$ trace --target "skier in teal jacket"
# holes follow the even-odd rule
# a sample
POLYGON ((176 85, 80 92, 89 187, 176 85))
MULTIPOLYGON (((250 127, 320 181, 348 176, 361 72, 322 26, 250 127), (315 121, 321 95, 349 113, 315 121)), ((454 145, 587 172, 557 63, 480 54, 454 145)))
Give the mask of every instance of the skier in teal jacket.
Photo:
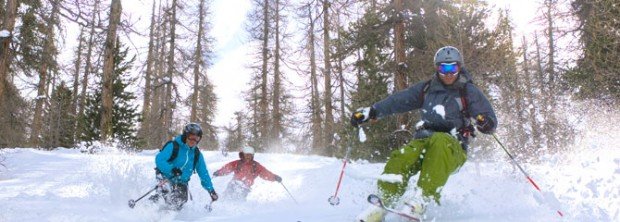
MULTIPOLYGON (((427 204, 431 201, 439 202, 441 189, 446 183, 450 175, 458 170, 465 163, 469 138, 473 136, 474 126, 479 132, 487 134, 493 133, 497 125, 497 119, 494 111, 488 100, 480 90, 473 84, 469 75, 463 66, 463 59, 457 48, 449 46, 438 49, 435 55, 434 64, 436 71, 430 80, 420 82, 402 91, 393 94, 369 107, 360 108, 351 116, 351 124, 356 127, 360 124, 372 120, 376 120, 394 114, 421 109, 421 120, 415 127, 414 139, 403 147, 392 152, 384 168, 383 174, 401 175, 403 180, 399 182, 378 180, 378 187, 384 201, 388 205, 398 205, 397 201, 402 201, 413 207, 412 212, 418 216, 423 215, 427 204), (410 177, 420 173, 417 183, 418 188, 411 200, 401 200, 409 198, 401 198, 407 187, 410 177), (475 118, 473 124, 471 118, 475 118)), ((374 219, 363 219, 367 221, 381 220, 382 212, 378 211, 370 214, 380 215, 374 219)))
POLYGON ((218 196, 214 189, 210 176, 203 157, 197 145, 201 138, 203 133, 201 127, 195 123, 189 123, 184 127, 183 134, 177 136, 173 141, 169 141, 155 157, 156 167, 156 176, 159 181, 166 180, 166 183, 158 189, 158 193, 149 198, 156 203, 161 195, 167 204, 171 206, 175 209, 180 210, 188 198, 188 183, 192 174, 196 172, 200 178, 202 187, 209 192, 212 201, 216 201, 218 196))

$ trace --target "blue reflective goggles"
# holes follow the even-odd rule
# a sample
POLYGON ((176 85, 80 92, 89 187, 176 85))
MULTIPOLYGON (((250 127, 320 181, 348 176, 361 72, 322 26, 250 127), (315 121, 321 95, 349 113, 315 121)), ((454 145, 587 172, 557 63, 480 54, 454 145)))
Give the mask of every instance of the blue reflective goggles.
POLYGON ((440 63, 437 69, 438 72, 443 75, 454 75, 458 73, 459 71, 459 65, 455 62, 451 62, 453 63, 440 63))

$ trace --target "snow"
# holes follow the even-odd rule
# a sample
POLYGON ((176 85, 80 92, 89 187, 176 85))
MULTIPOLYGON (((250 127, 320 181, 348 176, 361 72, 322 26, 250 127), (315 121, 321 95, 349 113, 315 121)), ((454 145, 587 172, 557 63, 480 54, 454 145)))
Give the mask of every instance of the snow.
POLYGON ((415 129, 422 129, 422 126, 423 128, 425 122, 421 120, 417 122, 415 126, 415 129))
POLYGON ((362 143, 366 141, 367 138, 365 132, 362 127, 359 127, 358 137, 360 142, 362 142, 362 143))
POLYGON ((162 84, 167 84, 171 82, 171 78, 170 78, 167 76, 166 76, 162 78, 162 84))
POLYGON ((433 107, 433 110, 444 119, 445 119, 445 107, 442 105, 437 105, 433 107))
POLYGON ((11 33, 7 30, 0 30, 0 38, 6 38, 11 36, 11 33))
MULTIPOLYGON (((341 201, 338 206, 331 206, 327 200, 334 192, 342 164, 341 160, 333 158, 284 154, 257 154, 256 159, 268 168, 284 178, 283 183, 299 204, 295 203, 280 184, 258 179, 246 203, 219 201, 212 204, 213 212, 207 212, 203 207, 210 202, 207 192, 201 188, 197 176, 193 176, 190 187, 193 198, 181 212, 157 212, 157 208, 146 201, 138 202, 134 210, 126 206, 129 199, 136 199, 154 186, 153 162, 155 151, 145 151, 135 154, 122 152, 111 149, 95 154, 85 154, 76 149, 59 148, 53 151, 45 151, 33 149, 2 149, 6 167, 0 173, 0 221, 231 221, 351 221, 369 206, 366 202, 367 195, 376 192, 376 179, 398 180, 397 175, 380 175, 384 164, 355 161, 348 165, 338 195, 341 201)), ((506 160, 476 162, 471 159, 451 178, 443 189, 442 206, 430 206, 427 214, 439 221, 560 221, 555 208, 561 206, 567 221, 618 221, 620 160, 620 152, 613 148, 592 144, 584 150, 570 154, 579 157, 568 161, 553 161, 525 167, 543 190, 542 194, 532 188, 520 172, 515 170, 506 160)), ((214 151, 204 151, 205 159, 211 172, 234 159, 235 154, 225 157, 214 151)), ((214 186, 221 194, 230 178, 230 176, 214 178, 214 186)))
MULTIPOLYGON (((153 168, 156 150, 129 153, 98 143, 93 155, 86 148, 74 149, 58 148, 52 151, 24 148, 0 149, 0 160, 5 167, 0 166, 0 221, 70 221, 203 221, 226 222, 249 221, 301 221, 306 222, 351 221, 371 205, 366 202, 367 195, 376 192, 376 180, 396 181, 403 180, 396 175, 381 175, 385 163, 370 163, 364 160, 355 160, 346 166, 338 194, 341 203, 335 207, 328 203, 328 198, 334 195, 343 163, 341 159, 313 156, 256 153, 255 159, 283 178, 283 184, 257 179, 247 202, 216 201, 212 205, 213 211, 209 212, 203 208, 210 202, 209 194, 203 190, 195 174, 188 185, 193 198, 180 212, 159 212, 155 206, 142 199, 132 210, 127 205, 129 199, 136 199, 151 189, 155 184, 153 168), (289 196, 282 185, 288 189, 298 204, 289 196)), ((518 162, 542 190, 538 192, 510 161, 499 147, 485 147, 494 152, 489 159, 471 158, 450 178, 442 190, 441 205, 429 205, 427 217, 439 221, 620 221, 620 153, 617 148, 620 142, 614 121, 620 118, 617 113, 608 113, 596 121, 585 120, 583 135, 579 136, 572 148, 562 153, 541 155, 537 163, 518 162), (559 217, 556 210, 561 210, 565 216, 559 217)), ((210 173, 235 159, 237 155, 222 156, 219 151, 203 151, 210 173)), ((221 194, 232 176, 213 178, 214 188, 221 194)), ((409 188, 415 187, 417 176, 409 180, 409 188)))
POLYGON ((398 182, 402 182, 403 180, 402 176, 401 175, 393 174, 383 174, 377 179, 379 180, 387 182, 395 183, 398 182))

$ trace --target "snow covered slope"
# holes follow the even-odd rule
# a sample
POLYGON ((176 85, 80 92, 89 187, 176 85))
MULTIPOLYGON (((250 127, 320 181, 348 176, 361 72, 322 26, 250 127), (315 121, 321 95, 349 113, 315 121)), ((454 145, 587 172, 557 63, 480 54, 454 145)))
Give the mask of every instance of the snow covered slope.
MULTIPOLYGON (((283 183, 290 191, 299 204, 295 203, 280 184, 258 179, 246 203, 235 203, 220 201, 214 203, 212 213, 202 209, 210 201, 207 192, 201 189, 196 175, 190 183, 190 188, 193 198, 182 211, 175 213, 157 211, 157 207, 140 201, 133 210, 127 207, 127 201, 138 197, 154 186, 153 162, 155 151, 147 151, 136 154, 127 154, 111 148, 99 154, 82 154, 78 150, 60 149, 53 151, 43 151, 32 149, 2 149, 7 168, 1 169, 0 178, 0 221, 242 221, 353 221, 356 215, 369 205, 365 201, 367 194, 375 192, 375 179, 382 170, 383 164, 372 164, 361 161, 348 164, 339 195, 341 202, 338 206, 330 206, 326 198, 333 195, 342 164, 341 160, 326 157, 258 153, 255 158, 269 169, 283 177, 283 183)), ((428 213, 438 221, 557 221, 561 220, 525 180, 505 159, 495 162, 467 162, 460 171, 451 178, 444 189, 442 206, 432 206, 428 213)), ((588 150, 575 154, 578 158, 568 161, 559 156, 548 157, 548 161, 541 165, 523 165, 545 192, 556 194, 568 221, 619 221, 620 191, 620 152, 615 148, 591 146, 588 150)), ((211 172, 234 159, 236 155, 223 156, 217 152, 203 152, 211 172)), ((222 192, 231 177, 213 178, 216 191, 222 192)))

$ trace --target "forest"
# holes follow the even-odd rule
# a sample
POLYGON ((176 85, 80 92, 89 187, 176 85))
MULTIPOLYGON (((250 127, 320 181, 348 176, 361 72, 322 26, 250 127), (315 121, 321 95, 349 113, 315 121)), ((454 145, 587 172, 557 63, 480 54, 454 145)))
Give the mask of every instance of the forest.
MULTIPOLYGON (((435 71, 432 62, 436 50, 447 45, 456 46, 464 56, 464 65, 471 74, 476 85, 487 95, 496 111, 500 122, 497 133, 512 150, 526 158, 545 153, 562 152, 575 139, 579 115, 597 115, 617 109, 620 98, 620 76, 615 68, 620 66, 620 9, 618 0, 537 0, 539 18, 533 18, 533 35, 517 35, 509 9, 494 7, 486 0, 250 0, 252 5, 245 22, 250 59, 239 64, 249 68, 251 79, 243 79, 249 89, 243 91, 245 107, 235 112, 233 121, 224 126, 214 124, 215 112, 226 102, 219 99, 214 86, 210 70, 216 54, 212 29, 212 0, 181 1, 175 0, 152 0, 141 10, 149 10, 147 31, 136 28, 139 19, 123 11, 128 0, 0 0, 0 148, 28 147, 46 149, 87 146, 97 143, 116 143, 129 150, 158 149, 188 122, 200 123, 205 133, 200 143, 200 149, 234 151, 247 144, 261 152, 309 154, 342 157, 348 146, 352 147, 351 158, 384 161, 392 150, 399 147, 419 118, 418 112, 400 114, 363 127, 368 139, 362 144, 358 138, 358 131, 349 124, 350 113, 360 107, 369 106, 393 93, 430 78, 435 71), (71 44, 71 57, 61 57, 61 46, 71 44), (68 38, 68 31, 78 32, 77 38, 68 38), (578 110, 576 105, 589 106, 592 110, 578 110), (144 48, 134 45, 144 40, 144 48), (303 85, 292 83, 301 80, 303 85)), ((495 142, 489 137, 478 136, 477 147, 488 147, 495 142)))

